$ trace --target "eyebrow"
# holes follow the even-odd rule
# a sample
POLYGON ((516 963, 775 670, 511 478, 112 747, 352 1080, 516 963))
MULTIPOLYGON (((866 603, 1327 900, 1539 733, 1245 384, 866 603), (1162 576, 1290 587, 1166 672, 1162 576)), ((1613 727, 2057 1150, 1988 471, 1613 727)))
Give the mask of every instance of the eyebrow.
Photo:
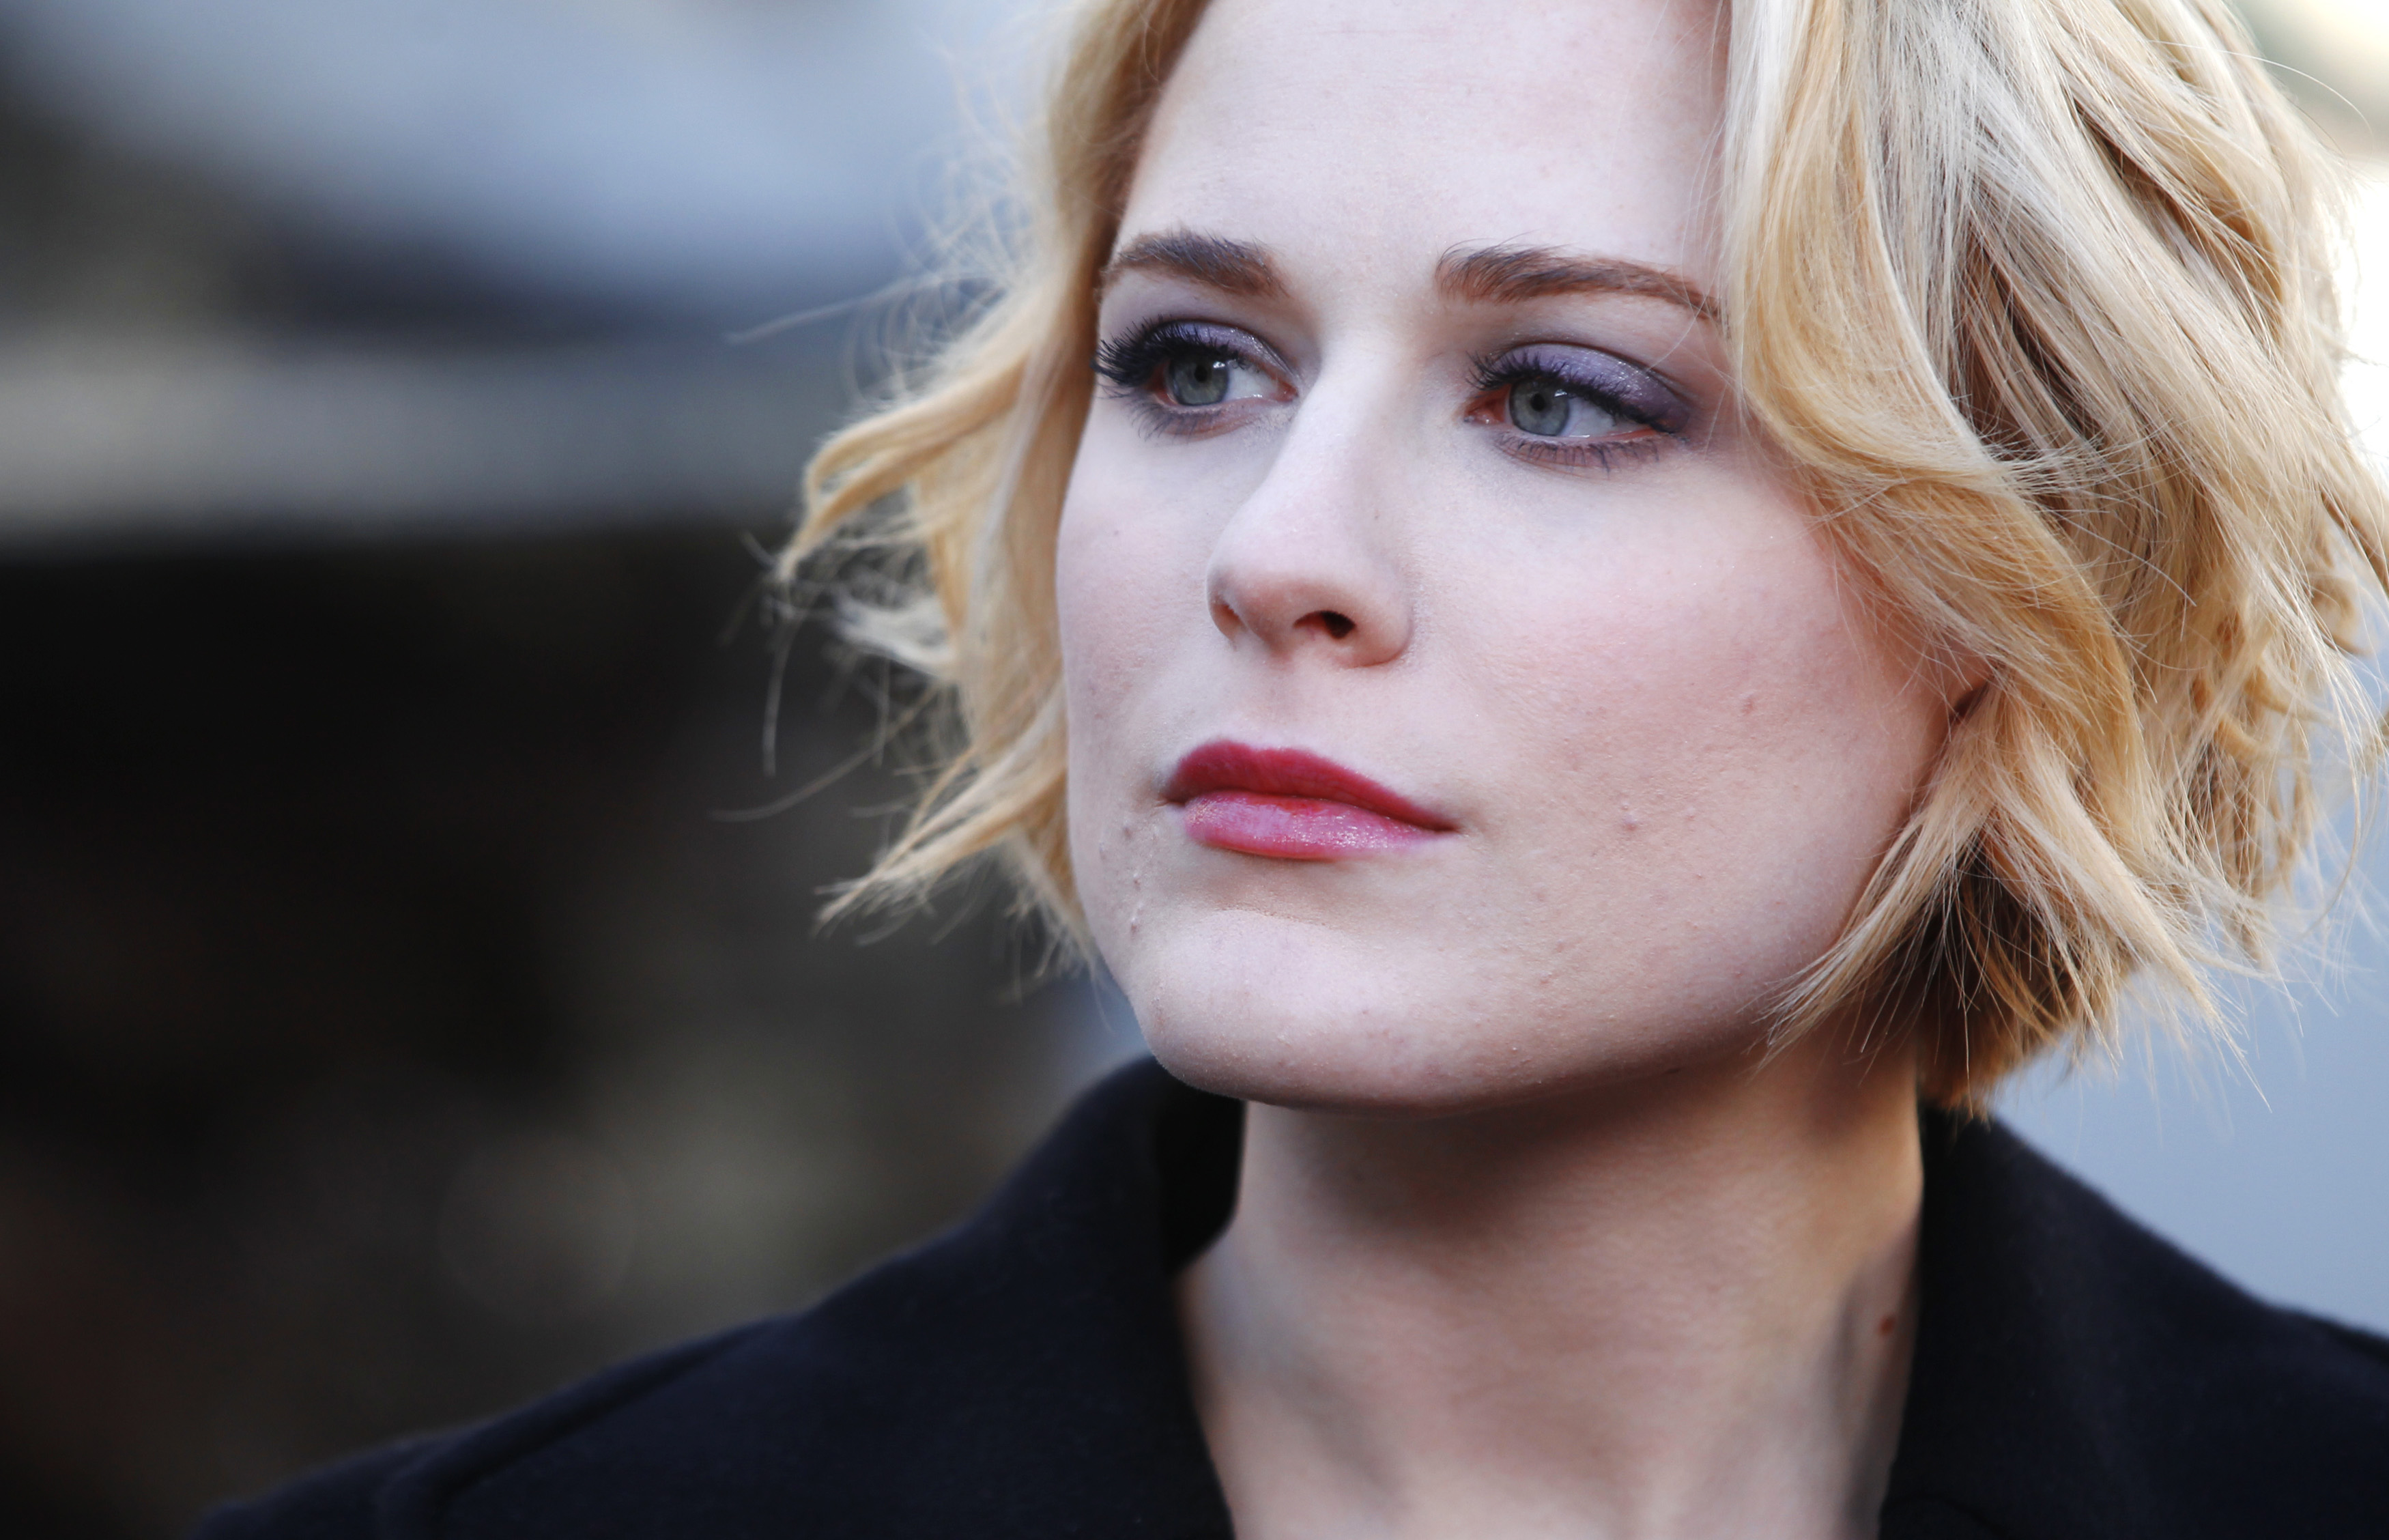
POLYGON ((1287 290, 1266 248, 1256 244, 1178 229, 1142 237, 1126 245, 1109 260, 1097 277, 1097 293, 1105 291, 1123 275, 1130 272, 1152 272, 1176 276, 1230 294, 1256 298, 1282 298, 1287 290))
MULTIPOLYGON (((1586 256, 1546 246, 1502 244, 1449 250, 1437 263, 1435 286, 1446 298, 1464 302, 1499 304, 1574 293, 1621 293, 1657 299, 1680 307, 1702 320, 1716 320, 1717 303, 1696 285, 1667 268, 1622 259, 1586 256)), ((1258 244, 1181 229, 1139 237, 1115 254, 1097 276, 1097 292, 1102 294, 1128 272, 1150 272, 1178 277, 1229 294, 1257 298, 1283 298, 1288 290, 1267 248, 1258 244)))
POLYGON ((1697 286, 1667 268, 1621 259, 1583 256, 1551 247, 1507 244, 1467 250, 1452 249, 1437 263, 1436 287, 1451 299, 1484 303, 1515 302, 1559 294, 1608 292, 1644 296, 1675 304, 1703 320, 1715 320, 1718 312, 1714 301, 1697 286))

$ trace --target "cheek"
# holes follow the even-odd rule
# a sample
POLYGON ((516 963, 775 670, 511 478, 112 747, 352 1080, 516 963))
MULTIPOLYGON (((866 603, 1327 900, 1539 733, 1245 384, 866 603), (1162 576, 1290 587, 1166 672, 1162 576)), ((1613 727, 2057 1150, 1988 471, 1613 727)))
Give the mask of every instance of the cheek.
POLYGON ((1551 724, 1549 751, 1573 765, 1640 771, 1640 778, 1667 785, 1687 765, 1753 776, 1762 803, 1785 789, 1784 773, 1821 762, 1855 770, 1872 764, 1867 744, 1880 736, 1872 721, 1853 740, 1845 732, 1900 693, 1844 608, 1833 573, 1810 553, 1768 551, 1747 558, 1655 563, 1613 584, 1547 595, 1521 613, 1547 647, 1539 662, 1514 654, 1496 664, 1495 699, 1512 699, 1517 720, 1551 724))
POLYGON ((1118 968, 1157 831, 1141 804, 1151 779, 1152 725, 1143 722, 1156 677, 1165 673, 1189 613, 1202 621, 1199 552, 1190 559, 1182 533, 1153 514, 1135 485, 1121 475, 1092 429, 1067 493, 1055 548, 1055 594, 1067 720, 1067 817, 1074 878, 1099 950, 1118 968))
POLYGON ((1055 593, 1073 762, 1113 744, 1115 721, 1137 679, 1148 669, 1159 648, 1159 632, 1167 621, 1167 596, 1182 584, 1165 534, 1156 521, 1124 516, 1130 501, 1091 453, 1082 455, 1067 493, 1056 540, 1055 593))
POLYGON ((1539 874, 1532 887, 1551 924, 1638 982, 1708 980, 1727 995, 1743 986, 1778 987, 1829 946, 1907 811, 1939 744, 1946 712, 1897 648, 1883 641, 1806 525, 1793 521, 1778 538, 1712 542, 1706 550, 1653 549, 1568 569, 1568 578, 1522 583, 1498 636, 1480 633, 1469 648, 1481 661, 1468 691, 1501 705, 1496 734, 1509 745, 1506 780, 1520 792, 1488 833, 1539 874))

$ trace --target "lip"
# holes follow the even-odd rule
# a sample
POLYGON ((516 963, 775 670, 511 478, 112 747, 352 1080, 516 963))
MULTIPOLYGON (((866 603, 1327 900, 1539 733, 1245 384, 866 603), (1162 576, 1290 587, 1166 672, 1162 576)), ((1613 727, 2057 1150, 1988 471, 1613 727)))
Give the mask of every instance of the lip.
POLYGON ((1288 860, 1332 862, 1410 847, 1454 830, 1453 823, 1369 778, 1321 756, 1299 750, 1258 748, 1229 740, 1214 740, 1193 750, 1181 760, 1163 792, 1164 800, 1181 808, 1186 831, 1196 842, 1217 849, 1288 860))

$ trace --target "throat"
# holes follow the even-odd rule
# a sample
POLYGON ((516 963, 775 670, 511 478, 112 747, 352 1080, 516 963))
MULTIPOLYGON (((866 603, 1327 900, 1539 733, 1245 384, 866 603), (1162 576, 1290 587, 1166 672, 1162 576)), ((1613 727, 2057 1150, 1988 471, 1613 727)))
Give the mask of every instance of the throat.
POLYGON ((1896 1444, 1914 1328, 1914 1264, 1923 1171, 1911 1084, 1883 1070, 1817 1095, 1834 1062, 1795 1053, 1701 1087, 1671 1076, 1667 1096, 1594 1098, 1413 1122, 1252 1107, 1233 1220, 1179 1279, 1179 1303, 1199 1410, 1241 1536, 1769 1536, 1773 1540, 1836 1540, 1872 1534, 1896 1444))

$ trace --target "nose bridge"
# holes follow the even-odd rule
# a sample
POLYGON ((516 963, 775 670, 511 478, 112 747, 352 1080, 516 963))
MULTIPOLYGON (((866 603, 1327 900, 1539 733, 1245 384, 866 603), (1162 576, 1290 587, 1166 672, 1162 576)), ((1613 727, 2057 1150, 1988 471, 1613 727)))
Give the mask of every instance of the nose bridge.
POLYGON ((1412 620, 1408 581, 1401 554, 1404 511, 1398 484, 1402 456, 1392 430, 1398 404, 1369 386, 1367 377, 1394 378, 1390 370, 1348 370, 1340 379, 1322 374, 1303 400, 1266 472, 1220 532, 1206 578, 1213 621, 1232 642, 1248 638, 1275 651, 1319 649, 1348 665, 1381 662, 1399 655, 1409 643, 1412 620))

